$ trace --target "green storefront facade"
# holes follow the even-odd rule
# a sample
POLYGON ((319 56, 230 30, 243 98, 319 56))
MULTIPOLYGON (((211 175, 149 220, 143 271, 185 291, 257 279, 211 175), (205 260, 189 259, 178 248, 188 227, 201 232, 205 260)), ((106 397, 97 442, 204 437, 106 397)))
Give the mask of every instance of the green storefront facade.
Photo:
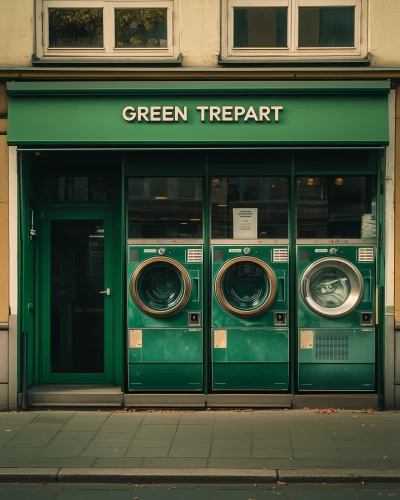
POLYGON ((27 366, 28 392, 36 387, 115 387, 120 396, 108 404, 147 406, 291 406, 294 396, 310 394, 372 396, 382 408, 384 361, 384 317, 385 153, 389 140, 388 109, 388 81, 180 81, 94 82, 13 82, 7 84, 9 104, 8 144, 18 148, 19 299, 18 335, 27 332, 27 356, 19 358, 20 391, 23 385, 21 366, 27 366))

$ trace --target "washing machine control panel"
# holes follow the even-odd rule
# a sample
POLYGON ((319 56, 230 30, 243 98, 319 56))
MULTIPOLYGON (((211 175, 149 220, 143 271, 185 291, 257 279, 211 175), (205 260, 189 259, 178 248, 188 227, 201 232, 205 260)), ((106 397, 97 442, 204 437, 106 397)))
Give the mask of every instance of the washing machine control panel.
POLYGON ((287 325, 287 313, 285 312, 274 312, 274 325, 277 326, 283 326, 287 325))
POLYGON ((158 251, 159 255, 164 255, 166 251, 165 248, 160 248, 158 251))
POLYGON ((371 312, 361 312, 360 317, 361 315, 360 322, 361 326, 372 326, 373 324, 373 313, 371 312))
POLYGON ((246 247, 243 251, 245 255, 251 254, 250 253, 250 248, 246 247))

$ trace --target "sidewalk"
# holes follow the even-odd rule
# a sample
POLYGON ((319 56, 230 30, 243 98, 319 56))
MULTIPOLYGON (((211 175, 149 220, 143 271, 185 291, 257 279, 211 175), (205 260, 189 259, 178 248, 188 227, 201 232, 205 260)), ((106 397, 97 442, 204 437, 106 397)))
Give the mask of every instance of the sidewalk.
POLYGON ((400 412, 340 411, 329 413, 316 413, 312 410, 244 411, 62 411, 54 410, 13 413, 0 413, 0 481, 16 481, 105 482, 122 481, 126 482, 239 481, 273 482, 277 480, 294 482, 305 481, 333 482, 338 481, 400 481, 400 412))

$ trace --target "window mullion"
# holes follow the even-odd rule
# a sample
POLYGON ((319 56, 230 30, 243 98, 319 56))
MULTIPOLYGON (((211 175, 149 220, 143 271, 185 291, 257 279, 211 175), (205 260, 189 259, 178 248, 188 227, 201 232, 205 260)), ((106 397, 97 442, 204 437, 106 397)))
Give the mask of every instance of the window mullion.
POLYGON ((290 43, 289 50, 291 54, 296 53, 297 49, 298 41, 297 43, 298 37, 298 0, 291 0, 289 8, 290 8, 290 43))
POLYGON ((112 2, 104 2, 103 19, 103 27, 104 47, 106 53, 111 54, 113 51, 114 44, 113 43, 113 38, 115 26, 113 13, 113 6, 112 2))

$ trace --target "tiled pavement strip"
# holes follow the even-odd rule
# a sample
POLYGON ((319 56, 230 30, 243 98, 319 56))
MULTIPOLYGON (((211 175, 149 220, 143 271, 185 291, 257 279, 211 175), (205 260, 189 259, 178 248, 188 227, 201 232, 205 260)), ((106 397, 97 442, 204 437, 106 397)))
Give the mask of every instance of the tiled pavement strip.
POLYGON ((241 471, 298 470, 322 469, 327 470, 378 470, 395 471, 400 469, 400 413, 392 412, 339 411, 329 414, 319 414, 309 410, 255 411, 156 411, 152 412, 74 411, 55 411, 0 413, 0 470, 51 468, 97 469, 100 474, 107 469, 124 469, 203 470, 203 474, 220 469, 241 471))

